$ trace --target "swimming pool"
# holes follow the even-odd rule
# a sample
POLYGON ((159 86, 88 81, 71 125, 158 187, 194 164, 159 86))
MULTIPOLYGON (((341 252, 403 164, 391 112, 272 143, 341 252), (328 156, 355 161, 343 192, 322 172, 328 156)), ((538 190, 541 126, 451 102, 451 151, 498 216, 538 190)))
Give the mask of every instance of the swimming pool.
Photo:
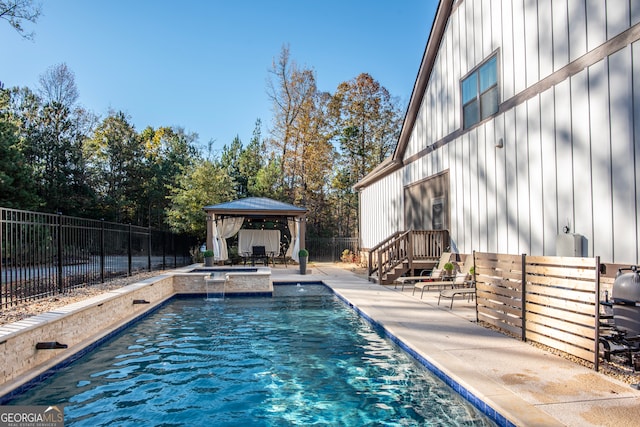
POLYGON ((245 425, 260 426, 283 425, 494 425, 491 421, 388 340, 339 300, 323 285, 275 286, 273 298, 233 298, 210 300, 202 298, 174 299, 54 376, 8 403, 14 405, 65 405, 65 425, 245 425))

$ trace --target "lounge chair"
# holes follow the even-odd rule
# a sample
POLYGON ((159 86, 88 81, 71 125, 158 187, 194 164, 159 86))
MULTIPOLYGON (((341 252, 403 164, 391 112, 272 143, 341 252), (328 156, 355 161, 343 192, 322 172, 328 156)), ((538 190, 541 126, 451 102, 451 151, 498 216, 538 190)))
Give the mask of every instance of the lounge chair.
MULTIPOLYGON (((442 298, 447 298, 451 299, 450 308, 452 310, 454 298, 459 295, 467 297, 467 301, 471 301, 475 297, 476 291, 475 282, 471 273, 471 267, 473 267, 473 255, 468 255, 467 259, 470 259, 470 261, 465 260, 465 266, 467 269, 468 275, 462 286, 458 287, 452 287, 452 289, 445 289, 440 291, 438 301, 438 306, 442 298)), ((464 274, 463 272, 458 274, 464 274)))
POLYGON ((457 288, 466 287, 466 286, 471 278, 471 269, 473 266, 473 255, 467 255, 462 268, 455 275, 452 280, 430 281, 421 281, 414 284, 413 295, 416 289, 421 289, 421 294, 420 298, 422 299, 425 288, 437 287, 442 288, 446 287, 457 288))
POLYGON ((420 276, 406 276, 400 277, 395 280, 394 288, 397 288, 397 284, 401 284, 401 290, 403 290, 405 284, 421 281, 437 280, 441 279, 441 275, 445 264, 451 260, 451 252, 444 252, 441 254, 437 267, 436 265, 429 275, 424 275, 425 271, 422 272, 420 276), (437 274, 434 276, 434 272, 437 274))
POLYGON ((442 290, 439 295, 438 302, 438 306, 441 298, 450 298, 451 300, 450 309, 452 309, 454 298, 459 295, 466 296, 468 302, 472 301, 475 296, 476 290, 475 283, 470 286, 461 288, 455 288, 442 290))
POLYGON ((458 272, 453 278, 452 280, 445 280, 429 282, 421 282, 415 283, 412 295, 415 294, 415 289, 421 289, 421 293, 420 298, 422 299, 425 288, 437 287, 438 288, 449 287, 453 288, 460 287, 464 286, 467 281, 469 280, 470 276, 469 274, 462 272, 458 272))
POLYGON ((397 279, 394 288, 396 288, 398 283, 401 284, 401 290, 404 290, 404 285, 420 281, 429 281, 442 280, 443 270, 438 268, 435 268, 430 271, 432 272, 423 271, 420 276, 407 276, 401 277, 397 279))

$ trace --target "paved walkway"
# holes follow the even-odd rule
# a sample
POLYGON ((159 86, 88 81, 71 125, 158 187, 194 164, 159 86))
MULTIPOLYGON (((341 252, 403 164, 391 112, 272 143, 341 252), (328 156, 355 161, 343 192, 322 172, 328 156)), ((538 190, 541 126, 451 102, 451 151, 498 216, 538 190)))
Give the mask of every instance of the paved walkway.
POLYGON ((412 286, 405 286, 404 292, 391 286, 380 286, 337 266, 328 263, 312 265, 311 274, 300 276, 295 269, 273 269, 273 282, 322 281, 365 314, 380 324, 391 334, 396 337, 467 390, 518 426, 640 426, 640 392, 623 383, 530 345, 475 324, 475 304, 460 300, 455 301, 453 310, 449 309, 450 300, 438 307, 436 292, 426 292, 422 300, 418 292, 412 297, 412 286))

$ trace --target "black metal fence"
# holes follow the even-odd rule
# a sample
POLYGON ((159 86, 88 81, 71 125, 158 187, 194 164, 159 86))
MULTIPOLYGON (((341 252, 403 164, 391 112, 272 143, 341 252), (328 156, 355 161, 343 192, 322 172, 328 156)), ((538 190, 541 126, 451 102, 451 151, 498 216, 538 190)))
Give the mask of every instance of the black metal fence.
POLYGON ((34 300, 57 294, 76 287, 100 283, 110 278, 130 275, 143 271, 161 270, 187 265, 193 262, 189 250, 198 244, 192 238, 150 228, 51 214, 0 208, 0 309, 28 300, 34 300))
POLYGON ((329 238, 307 237, 306 240, 306 248, 309 252, 309 260, 321 262, 337 262, 342 260, 342 255, 345 250, 349 250, 353 254, 357 255, 359 252, 357 237, 339 237, 329 238))

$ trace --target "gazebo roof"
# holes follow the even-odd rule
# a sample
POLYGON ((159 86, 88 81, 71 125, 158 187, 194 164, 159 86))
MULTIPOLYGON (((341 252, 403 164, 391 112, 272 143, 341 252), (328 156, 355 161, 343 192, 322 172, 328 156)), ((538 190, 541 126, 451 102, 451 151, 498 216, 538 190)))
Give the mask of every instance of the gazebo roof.
POLYGON ((263 197, 249 197, 219 204, 206 206, 203 209, 207 212, 217 215, 236 216, 290 216, 299 217, 303 216, 307 213, 307 209, 299 207, 286 203, 263 197))

